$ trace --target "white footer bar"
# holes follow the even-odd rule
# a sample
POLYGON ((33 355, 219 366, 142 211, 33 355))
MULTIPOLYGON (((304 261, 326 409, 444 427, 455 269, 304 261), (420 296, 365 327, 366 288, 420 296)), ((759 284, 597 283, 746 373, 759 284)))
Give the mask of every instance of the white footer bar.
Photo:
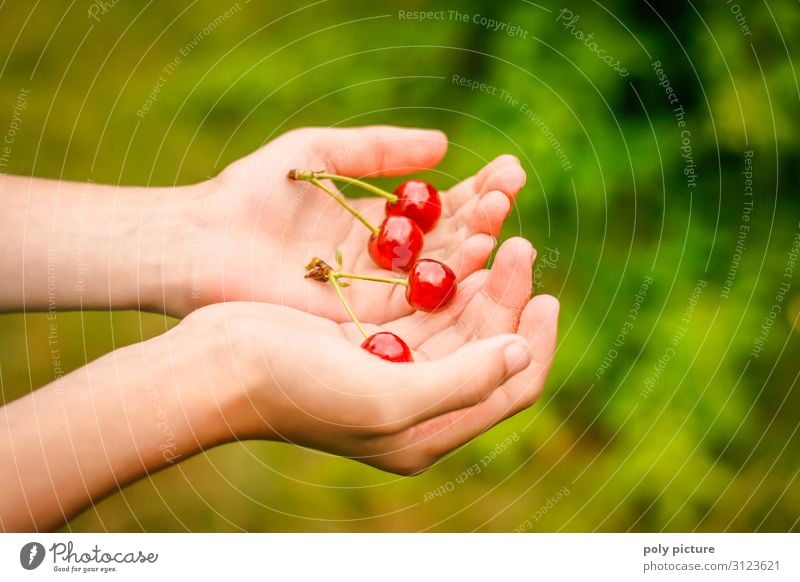
POLYGON ((391 581, 430 580, 498 582, 502 580, 561 580, 666 581, 717 580, 800 581, 800 534, 1 534, 0 539, 0 580, 92 579, 97 580, 186 580, 186 576, 201 575, 203 580, 226 580, 251 579, 255 573, 259 580, 391 581))

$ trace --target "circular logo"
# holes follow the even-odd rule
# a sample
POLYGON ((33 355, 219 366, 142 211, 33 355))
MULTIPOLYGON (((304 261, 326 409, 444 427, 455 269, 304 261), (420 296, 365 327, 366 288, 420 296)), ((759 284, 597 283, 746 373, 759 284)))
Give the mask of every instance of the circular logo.
POLYGON ((43 545, 37 542, 29 542, 23 546, 20 552, 20 562, 23 568, 27 570, 32 570, 41 565, 45 557, 45 549, 43 545))

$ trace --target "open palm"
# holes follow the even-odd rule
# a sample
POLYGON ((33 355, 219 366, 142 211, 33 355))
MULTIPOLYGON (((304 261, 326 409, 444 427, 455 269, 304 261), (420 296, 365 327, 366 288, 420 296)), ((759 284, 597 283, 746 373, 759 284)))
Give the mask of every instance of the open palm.
MULTIPOLYGON (((448 143, 442 132, 381 126, 344 129, 308 128, 289 132, 233 164, 212 180, 206 199, 202 202, 204 234, 198 254, 203 258, 198 275, 196 306, 223 301, 263 301, 284 305, 343 322, 347 317, 328 286, 304 279, 304 267, 313 256, 331 262, 338 248, 343 253, 345 270, 369 275, 388 274, 375 265, 367 253, 368 230, 321 190, 305 182, 292 182, 285 177, 291 168, 322 170, 355 177, 403 175, 434 166, 443 158, 448 143)), ((501 156, 467 179, 442 194, 443 212, 438 226, 427 235, 422 256, 445 261, 462 279, 481 268, 489 257, 496 237, 526 176, 514 156, 501 156)), ((357 314, 366 321, 381 323, 412 313, 400 290, 386 285, 368 283, 351 286, 346 292, 357 314)), ((351 201, 376 226, 384 218, 384 200, 375 197, 351 201)))
MULTIPOLYGON (((424 470, 442 456, 531 404, 538 398, 550 367, 556 343, 558 302, 548 295, 530 298, 533 249, 525 239, 510 239, 500 248, 492 269, 475 272, 465 280, 458 297, 448 308, 434 314, 415 313, 380 326, 398 334, 413 348, 415 363, 391 364, 357 347, 362 338, 353 324, 336 322, 290 308, 265 303, 239 302, 207 306, 183 321, 178 329, 195 329, 198 343, 222 332, 232 339, 230 360, 236 363, 241 384, 248 387, 249 410, 232 420, 238 438, 264 438, 286 441, 353 458, 394 473, 411 474, 424 470), (508 347, 516 343, 518 351, 509 355, 508 347)), ((369 334, 380 328, 367 324, 369 334)))

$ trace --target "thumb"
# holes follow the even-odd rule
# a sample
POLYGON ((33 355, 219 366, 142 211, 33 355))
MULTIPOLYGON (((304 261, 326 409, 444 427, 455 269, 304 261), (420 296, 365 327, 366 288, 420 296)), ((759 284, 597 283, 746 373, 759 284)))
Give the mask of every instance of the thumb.
POLYGON ((349 128, 329 128, 321 129, 319 135, 314 138, 315 148, 324 158, 326 167, 335 173, 351 176, 384 176, 401 175, 429 168, 437 164, 444 157, 447 147, 447 138, 441 131, 391 126, 384 125, 349 128))
POLYGON ((510 377, 526 369, 531 361, 531 351, 525 338, 514 334, 504 334, 485 339, 469 342, 447 356, 439 359, 407 365, 391 365, 391 371, 395 374, 396 385, 403 387, 404 397, 399 400, 404 403, 405 419, 415 424, 431 417, 474 405, 487 397, 510 377))

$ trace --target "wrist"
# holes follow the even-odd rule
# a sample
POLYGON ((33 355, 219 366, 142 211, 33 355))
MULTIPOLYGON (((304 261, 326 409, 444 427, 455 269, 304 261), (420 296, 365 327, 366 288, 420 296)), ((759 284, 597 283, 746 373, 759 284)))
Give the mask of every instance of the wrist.
POLYGON ((272 408, 263 401, 270 398, 274 382, 264 366, 253 318, 248 317, 246 312, 236 309, 236 302, 225 305, 216 305, 197 310, 182 320, 180 324, 165 334, 153 339, 153 349, 168 356, 171 377, 174 381, 165 388, 173 393, 169 397, 184 412, 188 431, 197 437, 197 446, 202 449, 237 440, 248 439, 276 439, 277 435, 272 432, 273 419, 265 418, 261 413, 272 408))
POLYGON ((82 308, 139 309, 181 316, 189 297, 186 257, 191 241, 197 237, 193 211, 204 194, 204 184, 173 187, 118 187, 105 185, 85 184, 58 213, 60 228, 52 245, 57 295, 55 303, 62 309, 82 308))
POLYGON ((137 263, 142 299, 140 307, 146 310, 182 317, 205 303, 201 298, 201 267, 207 259, 202 252, 203 237, 208 236, 209 208, 212 199, 213 183, 211 180, 192 185, 169 188, 155 188, 148 193, 148 200, 141 224, 141 245, 137 263))

